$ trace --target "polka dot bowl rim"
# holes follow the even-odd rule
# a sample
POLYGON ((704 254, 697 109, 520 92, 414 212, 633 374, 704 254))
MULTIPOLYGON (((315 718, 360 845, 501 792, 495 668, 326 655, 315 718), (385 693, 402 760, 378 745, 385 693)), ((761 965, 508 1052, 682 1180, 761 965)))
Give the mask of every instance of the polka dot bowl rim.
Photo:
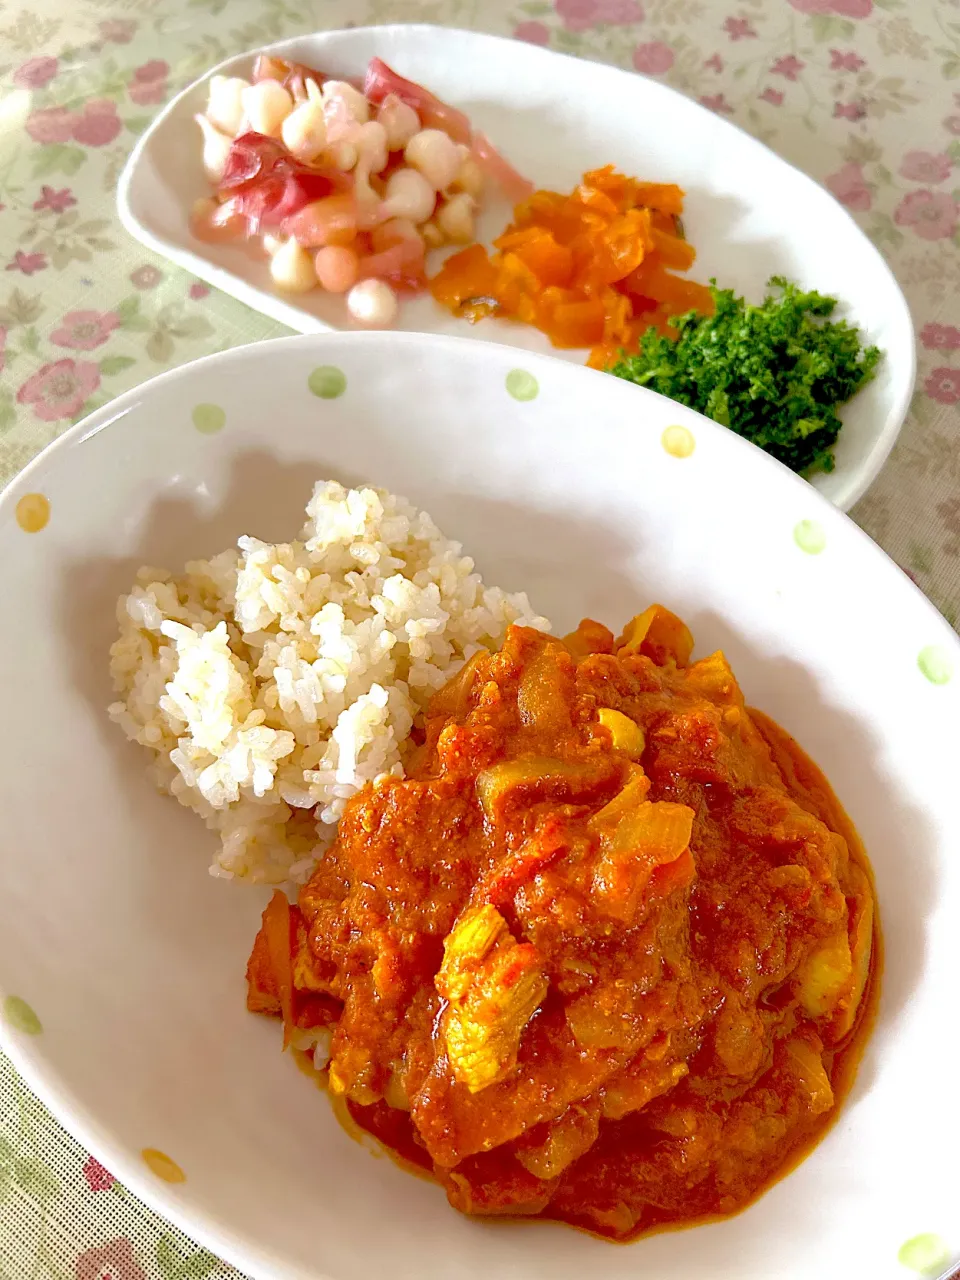
POLYGON ((784 1280, 807 1280, 811 1274, 906 1276, 903 1259, 955 1257, 960 1244, 951 1160, 960 1112, 948 1071, 960 1048, 949 1006, 960 958, 960 859, 951 800, 956 756, 949 729, 960 710, 960 643, 912 584, 861 531, 805 483, 724 429, 656 395, 590 370, 491 344, 421 334, 342 333, 293 337, 220 354, 160 376, 106 406, 53 444, 0 495, 0 582, 8 623, 0 632, 0 669, 19 673, 8 681, 0 756, 6 787, 0 818, 0 1042, 55 1113, 117 1177, 208 1247, 251 1275, 352 1280, 371 1275, 472 1280, 493 1270, 510 1280, 579 1277, 587 1266, 607 1280, 631 1277, 639 1264, 666 1279, 769 1280, 771 1256, 784 1280), (448 1211, 441 1192, 348 1139, 305 1079, 278 1053, 273 1027, 244 1013, 241 974, 263 894, 206 877, 209 841, 201 824, 148 786, 139 756, 105 721, 105 660, 115 601, 139 562, 178 564, 219 550, 244 531, 271 539, 294 535, 311 482, 324 474, 404 491, 474 556, 487 581, 522 590, 564 630, 588 613, 615 626, 654 598, 688 618, 702 653, 724 646, 751 702, 773 714, 821 763, 861 830, 875 863, 887 948, 879 1021, 842 1120, 804 1164, 737 1219, 617 1248, 551 1225, 471 1223, 448 1211))
MULTIPOLYGON (((268 46, 269 52, 341 75, 361 75, 374 54, 461 108, 537 186, 569 191, 584 171, 609 163, 642 178, 678 183, 685 190, 684 227, 698 254, 692 275, 703 282, 711 278, 758 303, 771 276, 781 275, 839 299, 838 316, 850 320, 886 352, 875 377, 840 413, 844 426, 835 448, 836 469, 815 474, 810 482, 847 511, 875 480, 900 431, 913 393, 916 365, 914 330, 907 302, 888 264, 848 211, 824 187, 728 119, 651 77, 499 36, 426 24, 396 24, 309 33, 268 46), (563 146, 543 146, 550 137, 563 137, 563 146)), ((129 234, 201 278, 300 333, 347 327, 341 298, 318 291, 305 295, 281 295, 270 284, 266 262, 226 244, 204 246, 190 236, 185 213, 206 189, 193 115, 205 107, 208 79, 215 74, 249 75, 252 52, 214 66, 167 105, 137 142, 118 184, 118 215, 129 234)), ((583 363, 586 351, 551 349, 545 337, 533 328, 495 319, 473 327, 424 296, 406 301, 397 324, 405 330, 478 337, 583 363)), ((503 203, 481 211, 477 233, 488 243, 503 229, 511 210, 503 203)))

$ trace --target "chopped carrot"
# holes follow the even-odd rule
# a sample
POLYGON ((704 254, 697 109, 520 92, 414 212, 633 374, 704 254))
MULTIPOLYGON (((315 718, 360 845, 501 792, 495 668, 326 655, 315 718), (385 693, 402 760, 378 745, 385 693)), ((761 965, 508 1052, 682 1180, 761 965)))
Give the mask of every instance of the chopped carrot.
POLYGON ((601 295, 604 311, 604 338, 608 340, 624 334, 628 329, 632 311, 631 300, 614 288, 610 287, 603 290, 601 295))
POLYGON ((710 311, 711 295, 708 288, 694 281, 686 280, 671 274, 659 266, 654 266, 644 273, 639 283, 644 295, 653 299, 672 314, 681 314, 688 310, 710 311))
POLYGON ((679 216, 683 208, 683 192, 677 185, 636 182, 634 186, 634 199, 636 204, 663 213, 679 216))
POLYGON ((573 198, 588 207, 609 217, 615 216, 620 210, 616 201, 603 191, 584 182, 574 190, 573 198))
POLYGON ((653 228, 667 235, 682 239, 679 217, 655 210, 651 210, 651 221, 653 228))
POLYGON ((635 180, 617 172, 612 164, 605 167, 587 172, 583 177, 583 184, 604 193, 615 205, 618 211, 635 206, 634 196, 635 180))
POLYGON ((431 282, 431 291, 437 301, 458 313, 470 299, 487 298, 495 305, 494 292, 497 282, 497 271, 489 260, 486 249, 481 244, 474 244, 448 258, 438 274, 431 282))
POLYGON ((558 243, 551 231, 538 227, 529 227, 507 233, 497 239, 494 244, 504 253, 512 251, 533 274, 543 287, 568 285, 573 273, 574 261, 571 249, 558 243))
POLYGON ((429 285, 436 300, 472 322, 493 314, 538 327, 558 347, 592 347, 591 366, 605 367, 652 325, 667 333, 669 318, 692 308, 710 314, 713 304, 709 289, 671 273, 691 267, 696 251, 681 236, 678 219, 683 206, 683 192, 675 185, 641 182, 608 166, 586 173, 570 195, 539 189, 516 204, 513 220, 495 241, 492 254, 476 243, 449 258, 429 285))
POLYGON ((602 303, 597 299, 588 299, 580 301, 559 303, 552 308, 544 328, 555 346, 563 348, 578 348, 592 345, 602 338, 604 329, 604 313, 602 303))
POLYGON ((677 270, 687 270, 694 263, 696 252, 692 245, 673 234, 666 234, 655 226, 651 228, 653 246, 658 255, 663 266, 677 270))
POLYGON ((589 354, 586 363, 588 367, 604 371, 621 358, 625 343, 603 342, 593 346, 589 354))
POLYGON ((512 315, 518 315, 525 298, 530 299, 536 296, 542 287, 535 274, 516 253, 508 252, 502 255, 495 294, 502 308, 512 315))
POLYGON ((612 284, 622 279, 638 268, 654 245, 650 236, 650 219, 647 210, 630 210, 613 218, 592 234, 587 234, 578 245, 580 260, 577 282, 589 293, 598 286, 612 284))

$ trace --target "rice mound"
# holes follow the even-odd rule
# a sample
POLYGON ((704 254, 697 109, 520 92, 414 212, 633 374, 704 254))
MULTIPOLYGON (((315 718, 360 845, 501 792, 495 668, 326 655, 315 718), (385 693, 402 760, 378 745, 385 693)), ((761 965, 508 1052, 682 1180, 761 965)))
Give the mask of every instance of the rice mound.
POLYGON ((445 538, 428 515, 384 490, 320 482, 307 507, 307 522, 297 540, 275 546, 242 536, 237 549, 187 564, 181 577, 152 567, 141 568, 132 591, 118 600, 119 637, 110 649, 110 669, 119 697, 108 713, 131 739, 153 752, 151 771, 158 786, 200 814, 221 840, 210 873, 272 884, 306 881, 351 795, 385 772, 402 776, 405 745, 418 712, 475 650, 499 645, 507 626, 515 621, 549 631, 549 622, 533 614, 526 594, 486 587, 458 543, 445 538))

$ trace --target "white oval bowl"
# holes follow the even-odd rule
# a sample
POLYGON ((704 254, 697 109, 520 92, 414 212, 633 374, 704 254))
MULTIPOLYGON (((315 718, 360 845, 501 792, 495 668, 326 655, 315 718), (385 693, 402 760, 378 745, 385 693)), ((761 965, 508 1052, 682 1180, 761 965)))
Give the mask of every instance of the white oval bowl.
MULTIPOLYGON (((839 312, 887 353, 876 378, 843 411, 834 472, 812 476, 812 483, 843 511, 849 509, 875 479, 897 436, 909 404, 915 377, 915 337, 907 303, 883 258, 840 204, 820 186, 733 124, 657 81, 603 64, 572 58, 521 42, 478 33, 423 25, 401 25, 322 32, 279 42, 269 50, 337 75, 361 75, 374 54, 461 108, 537 186, 569 191, 584 171, 609 163, 644 179, 679 183, 687 193, 683 224, 699 255, 691 274, 705 283, 710 277, 758 302, 770 275, 780 274, 840 299, 839 312)), ((252 54, 226 60, 174 99, 141 138, 120 179, 118 203, 121 222, 140 241, 253 308, 303 333, 347 327, 343 299, 317 291, 305 297, 284 297, 271 286, 266 261, 239 247, 201 244, 190 235, 186 218, 195 199, 208 191, 194 114, 205 109, 210 74, 249 74, 252 54)), ((585 351, 558 351, 535 329, 492 319, 472 327, 425 296, 403 304, 399 325, 404 330, 474 336, 583 363, 585 351)), ((509 207, 495 204, 481 218, 478 231, 488 242, 507 223, 509 207)))
POLYGON ((22 1072, 68 1127, 145 1200, 243 1271, 266 1279, 409 1280, 627 1280, 644 1273, 666 1280, 792 1280, 903 1277, 896 1251, 909 1236, 936 1231, 960 1247, 955 1153, 960 1124, 956 979, 960 969, 960 852, 955 811, 960 650, 953 632, 909 581, 860 530, 802 481, 728 432, 658 396, 597 372, 492 344, 405 333, 307 335, 235 350, 172 371, 123 396, 60 438, 0 495, 0 670, 4 675, 0 886, 0 1038, 22 1072), (273 541, 295 534, 310 487, 319 477, 376 483, 409 496, 473 554, 488 583, 525 591, 561 632, 589 614, 615 627, 651 600, 663 601, 690 622, 701 654, 722 645, 749 698, 796 735, 825 770, 862 833, 875 867, 887 955, 879 1020, 842 1119, 805 1163, 741 1216, 619 1248, 559 1225, 471 1221, 450 1210, 441 1189, 375 1157, 341 1130, 325 1097, 280 1053, 276 1025, 245 1012, 243 971, 264 894, 209 878, 212 836, 193 815, 152 791, 142 754, 108 720, 107 649, 115 632, 114 603, 142 562, 169 566, 225 548, 245 531, 273 541), (138 1155, 144 1147, 166 1151, 187 1174, 181 1186, 157 1181, 138 1155), (33 492, 49 499, 50 523, 33 535, 18 527, 17 503, 33 492), (320 364, 343 370, 347 390, 336 400, 311 395, 307 376, 320 364), (199 403, 221 406, 226 424, 217 435, 200 434, 190 416, 199 403), (538 386, 534 399, 513 399, 506 378, 518 362, 538 386), (661 440, 670 425, 693 433, 692 455, 672 457, 661 440), (934 664, 953 679, 934 685, 917 663, 932 645, 934 664), (10 996, 28 1002, 44 1027, 36 1031, 10 996))

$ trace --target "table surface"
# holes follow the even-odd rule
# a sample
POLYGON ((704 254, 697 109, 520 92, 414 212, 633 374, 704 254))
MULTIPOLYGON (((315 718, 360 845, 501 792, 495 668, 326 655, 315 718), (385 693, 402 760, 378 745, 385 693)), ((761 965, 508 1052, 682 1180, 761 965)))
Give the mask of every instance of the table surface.
MULTIPOLYGON (((135 244, 120 227, 113 202, 117 176, 134 141, 171 94, 226 56, 307 30, 396 21, 428 21, 495 32, 654 75, 734 120, 827 186, 852 213, 890 262, 910 302, 918 334, 919 374, 911 413, 890 462, 853 515, 956 626, 960 596, 960 0, 529 0, 196 0, 16 0, 0 0, 0 473, 2 484, 72 423, 113 396, 164 369, 219 349, 279 335, 285 330, 135 244)), ((60 1128, 0 1054, 0 1280, 139 1280, 237 1276, 141 1204, 60 1128)))

